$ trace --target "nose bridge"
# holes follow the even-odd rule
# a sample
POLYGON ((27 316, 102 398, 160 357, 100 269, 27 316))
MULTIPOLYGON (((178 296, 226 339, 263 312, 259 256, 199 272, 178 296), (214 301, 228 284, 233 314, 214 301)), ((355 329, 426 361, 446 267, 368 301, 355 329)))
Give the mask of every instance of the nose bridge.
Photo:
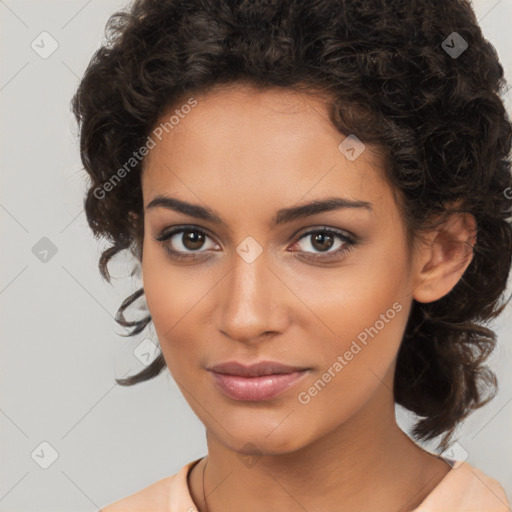
POLYGON ((255 248, 241 243, 233 260, 233 268, 225 280, 223 298, 220 304, 222 310, 220 315, 221 321, 220 330, 233 339, 247 342, 256 341, 261 334, 272 332, 277 332, 284 329, 284 304, 279 303, 278 292, 279 281, 268 267, 268 260, 266 252, 262 252, 254 259, 247 256, 255 248), (243 251, 249 247, 249 251, 243 251))

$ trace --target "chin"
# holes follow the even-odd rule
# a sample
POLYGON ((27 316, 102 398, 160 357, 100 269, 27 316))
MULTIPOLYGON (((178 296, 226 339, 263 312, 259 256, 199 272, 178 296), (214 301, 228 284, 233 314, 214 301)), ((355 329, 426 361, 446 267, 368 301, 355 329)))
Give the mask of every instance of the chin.
POLYGON ((237 453, 242 457, 254 457, 283 455, 294 452, 306 446, 310 440, 307 437, 307 433, 302 430, 298 431, 293 431, 289 429, 278 427, 274 430, 265 428, 258 429, 254 427, 249 430, 236 430, 243 433, 243 435, 224 438, 223 444, 231 450, 237 453), (277 431, 281 428, 280 432, 277 431))

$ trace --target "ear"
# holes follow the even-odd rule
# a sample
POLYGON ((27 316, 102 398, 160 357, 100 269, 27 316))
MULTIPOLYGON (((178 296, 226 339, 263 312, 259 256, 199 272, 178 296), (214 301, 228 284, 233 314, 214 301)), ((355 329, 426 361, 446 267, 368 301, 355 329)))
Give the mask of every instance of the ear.
POLYGON ((426 303, 435 301, 448 294, 458 282, 473 259, 473 248, 476 242, 477 227, 474 216, 465 212, 457 212, 451 214, 449 218, 440 226, 434 230, 427 233, 425 240, 421 242, 419 247, 415 249, 413 290, 412 294, 414 299, 420 302, 426 303))

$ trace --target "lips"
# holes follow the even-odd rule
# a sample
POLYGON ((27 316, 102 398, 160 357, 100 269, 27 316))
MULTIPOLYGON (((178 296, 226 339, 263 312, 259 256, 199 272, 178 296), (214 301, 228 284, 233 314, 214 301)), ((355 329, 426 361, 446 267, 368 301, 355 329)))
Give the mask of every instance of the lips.
POLYGON ((232 361, 212 366, 208 370, 212 373, 216 386, 230 399, 241 401, 262 401, 271 399, 281 394, 304 378, 309 372, 310 368, 303 368, 270 361, 264 361, 248 366, 232 361))
POLYGON ((247 377, 255 377, 267 375, 286 374, 307 370, 308 368, 292 366, 273 361, 261 361, 248 366, 235 361, 229 361, 224 363, 219 364, 209 367, 208 369, 217 373, 247 377))

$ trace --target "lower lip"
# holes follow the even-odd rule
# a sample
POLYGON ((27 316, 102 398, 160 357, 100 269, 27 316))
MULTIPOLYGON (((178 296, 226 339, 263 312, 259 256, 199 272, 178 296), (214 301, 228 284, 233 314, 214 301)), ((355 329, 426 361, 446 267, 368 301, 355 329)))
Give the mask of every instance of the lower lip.
POLYGON ((216 383, 223 392, 230 398, 241 401, 264 401, 276 397, 301 380, 305 375, 309 371, 305 370, 286 374, 275 374, 256 377, 245 377, 212 372, 216 383))

